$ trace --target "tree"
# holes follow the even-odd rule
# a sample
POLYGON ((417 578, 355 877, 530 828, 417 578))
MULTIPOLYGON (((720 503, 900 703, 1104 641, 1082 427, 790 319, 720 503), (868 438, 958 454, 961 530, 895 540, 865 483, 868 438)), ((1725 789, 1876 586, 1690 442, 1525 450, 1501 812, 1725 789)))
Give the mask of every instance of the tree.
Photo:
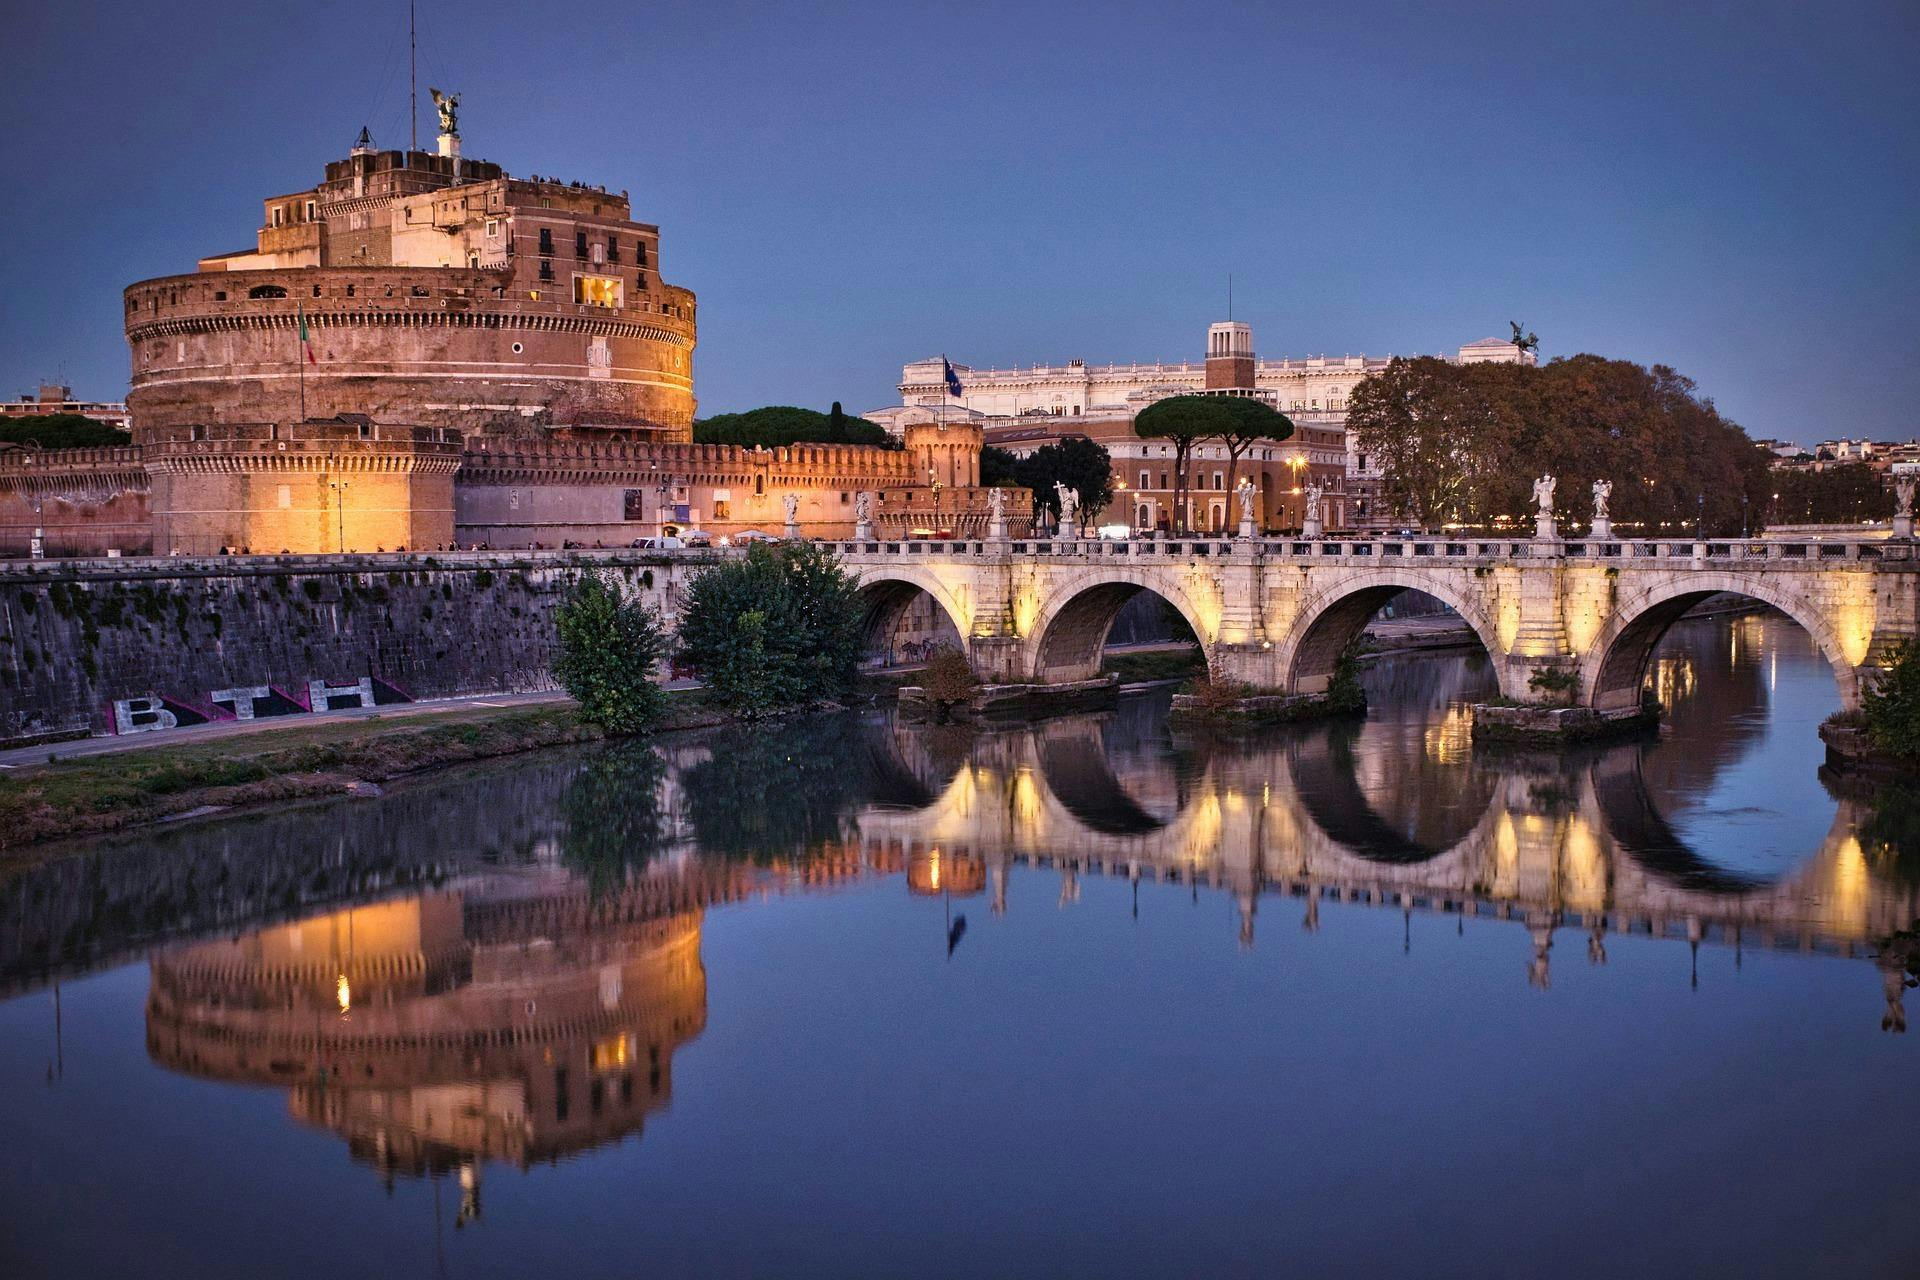
POLYGON ((1502 435, 1487 404, 1461 374, 1464 368, 1433 357, 1391 360, 1385 369, 1357 383, 1349 397, 1347 424, 1357 452, 1371 456, 1382 474, 1382 499, 1403 518, 1422 525, 1437 523, 1453 513, 1476 514, 1476 486, 1495 466, 1502 435))
POLYGON ((0 420, 0 442, 33 445, 46 449, 89 447, 115 447, 127 445, 131 440, 130 433, 108 423, 75 413, 58 413, 41 415, 28 415, 0 420))
POLYGON ((1241 457, 1261 442, 1281 442, 1291 437, 1296 427, 1290 418, 1260 401, 1239 397, 1223 397, 1232 407, 1233 425, 1219 436, 1228 451, 1229 463, 1225 479, 1226 491, 1233 493, 1237 483, 1237 465, 1241 457))
POLYGON ((652 726, 662 712, 663 694, 651 676, 666 644, 656 616, 636 601, 623 600, 617 585, 591 572, 576 581, 555 615, 559 649, 552 668, 557 681, 579 702, 583 718, 612 734, 633 734, 652 726))
POLYGON ((855 584, 829 552, 804 542, 777 545, 755 544, 743 558, 712 567, 693 580, 679 628, 679 654, 702 677, 714 699, 738 713, 752 718, 788 708, 814 704, 843 694, 853 681, 862 647, 863 608, 855 584))
POLYGON ((1844 524, 1889 518, 1894 510, 1894 498, 1873 468, 1863 462, 1827 466, 1823 469, 1775 473, 1766 520, 1780 524, 1844 524))
POLYGON ((985 446, 982 450, 980 460, 980 481, 984 487, 1015 487, 1023 483, 1019 477, 1020 458, 1008 450, 994 446, 985 446))
POLYGON ((1532 508, 1531 480, 1544 472, 1557 476, 1561 528, 1573 529, 1591 519, 1591 485, 1597 479, 1613 482, 1611 515, 1617 530, 1648 536, 1736 535, 1763 515, 1768 487, 1768 456, 1676 370, 1582 354, 1536 366, 1502 363, 1458 365, 1434 358, 1397 359, 1356 385, 1349 399, 1348 426, 1356 451, 1375 459, 1382 473, 1383 500, 1400 517, 1413 522, 1526 523, 1532 508))
POLYGON ((739 413, 719 415, 695 422, 692 433, 695 442, 769 448, 782 447, 798 443, 865 445, 893 449, 905 447, 878 424, 844 415, 837 401, 829 414, 794 406, 769 406, 739 413))
POLYGON ((1875 747, 1899 759, 1910 761, 1920 760, 1920 645, 1912 641, 1902 641, 1893 645, 1887 659, 1885 674, 1876 686, 1864 692, 1862 700, 1868 735, 1875 747))
POLYGON ((1031 490, 1036 514, 1044 511, 1057 518, 1059 514, 1059 497, 1054 485, 1061 482, 1078 495, 1083 513, 1089 517, 1095 516, 1111 502, 1113 491, 1111 460, 1108 450, 1084 436, 1071 436, 1037 449, 1016 463, 1016 483, 1031 490))
POLYGON ((947 644, 937 647, 928 658, 922 676, 921 686, 928 700, 934 706, 936 720, 943 722, 949 718, 952 708, 968 701, 973 695, 979 682, 964 652, 957 645, 947 644))
POLYGON ((1134 431, 1140 438, 1171 440, 1175 452, 1173 531, 1186 533, 1191 447, 1198 441, 1217 438, 1227 443, 1231 457, 1237 458, 1231 439, 1244 440, 1238 450, 1243 453, 1256 439, 1288 439, 1294 427, 1290 420, 1263 403, 1244 397, 1196 395, 1172 396, 1149 405, 1134 419, 1134 431))

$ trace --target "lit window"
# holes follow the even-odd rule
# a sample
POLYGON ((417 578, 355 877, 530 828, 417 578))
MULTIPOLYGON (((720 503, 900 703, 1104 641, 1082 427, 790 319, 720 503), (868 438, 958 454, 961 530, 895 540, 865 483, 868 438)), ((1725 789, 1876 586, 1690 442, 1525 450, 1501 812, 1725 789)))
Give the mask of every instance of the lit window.
POLYGON ((616 309, 622 305, 622 283, 619 278, 606 276, 575 275, 574 280, 575 303, 616 309))

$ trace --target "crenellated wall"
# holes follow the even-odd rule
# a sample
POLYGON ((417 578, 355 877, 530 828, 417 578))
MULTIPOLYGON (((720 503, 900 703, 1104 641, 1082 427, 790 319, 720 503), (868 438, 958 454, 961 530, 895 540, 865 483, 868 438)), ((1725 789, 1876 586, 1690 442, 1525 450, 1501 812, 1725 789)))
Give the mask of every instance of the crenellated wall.
POLYGON ((140 449, 123 447, 50 450, 18 449, 0 451, 0 554, 27 555, 36 530, 44 530, 43 551, 48 556, 101 556, 110 550, 142 555, 152 548, 148 477, 140 449))

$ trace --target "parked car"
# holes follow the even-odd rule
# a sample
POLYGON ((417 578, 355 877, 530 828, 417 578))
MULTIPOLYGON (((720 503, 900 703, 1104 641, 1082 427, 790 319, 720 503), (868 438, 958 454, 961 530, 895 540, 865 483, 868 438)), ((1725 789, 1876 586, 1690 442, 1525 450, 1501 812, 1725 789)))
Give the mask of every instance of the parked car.
POLYGON ((683 530, 680 536, 684 546, 690 548, 706 548, 713 546, 713 538, 709 533, 703 530, 683 530))
POLYGON ((663 537, 646 537, 634 539, 630 544, 633 549, 658 550, 670 550, 683 549, 686 545, 681 538, 670 536, 663 537))

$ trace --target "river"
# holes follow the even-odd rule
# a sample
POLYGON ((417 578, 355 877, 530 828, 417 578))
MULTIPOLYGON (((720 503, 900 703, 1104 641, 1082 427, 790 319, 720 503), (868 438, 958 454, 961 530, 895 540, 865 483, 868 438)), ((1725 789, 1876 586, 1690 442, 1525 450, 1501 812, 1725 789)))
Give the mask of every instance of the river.
POLYGON ((355 800, 165 830, 83 848, 0 881, 0 1275, 48 1275, 1571 1275, 1920 1275, 1917 1057, 1885 939, 1920 918, 1920 870, 1877 837, 1869 807, 1822 784, 1816 726, 1838 704, 1831 672, 1803 632, 1776 616, 1683 621, 1662 645, 1651 677, 1671 716, 1658 739, 1561 753, 1473 748, 1464 707, 1495 687, 1479 653, 1395 657, 1367 671, 1368 719, 1225 741, 1169 729, 1164 694, 1126 698, 1116 711, 982 733, 852 715, 497 762, 355 800))

